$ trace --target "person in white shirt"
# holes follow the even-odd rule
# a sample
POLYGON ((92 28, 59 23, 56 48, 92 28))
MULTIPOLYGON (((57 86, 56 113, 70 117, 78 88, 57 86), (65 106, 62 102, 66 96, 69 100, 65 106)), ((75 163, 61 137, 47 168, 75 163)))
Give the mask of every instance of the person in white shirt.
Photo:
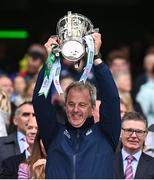
POLYGON ((8 127, 10 123, 11 109, 11 103, 9 98, 5 92, 1 89, 0 90, 0 137, 6 136, 8 135, 7 130, 8 127))
POLYGON ((37 125, 35 116, 31 116, 28 123, 26 130, 26 136, 25 149, 23 153, 9 157, 6 159, 2 161, 2 166, 0 172, 0 179, 17 179, 18 177, 18 168, 21 162, 26 162, 27 158, 29 162, 29 158, 30 158, 33 148, 35 139, 38 132, 38 127, 37 125))
POLYGON ((2 160, 14 155, 22 153, 25 149, 25 142, 24 140, 27 126, 30 118, 31 118, 34 116, 35 116, 32 104, 31 102, 25 102, 19 106, 15 112, 14 119, 13 119, 15 126, 16 124, 17 130, 17 131, 8 135, 9 136, 1 137, 0 138, 0 167, 1 165, 2 160))

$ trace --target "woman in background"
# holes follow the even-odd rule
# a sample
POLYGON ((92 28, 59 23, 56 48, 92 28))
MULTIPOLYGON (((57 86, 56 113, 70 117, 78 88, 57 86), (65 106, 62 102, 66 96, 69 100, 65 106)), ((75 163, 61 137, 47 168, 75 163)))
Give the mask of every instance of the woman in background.
POLYGON ((37 134, 35 140, 31 156, 30 157, 27 161, 22 163, 19 165, 18 174, 18 179, 45 179, 45 172, 46 156, 45 150, 41 140, 39 134, 37 134))
POLYGON ((10 123, 11 109, 11 103, 8 97, 4 91, 0 89, 0 137, 9 135, 7 133, 7 129, 10 123))

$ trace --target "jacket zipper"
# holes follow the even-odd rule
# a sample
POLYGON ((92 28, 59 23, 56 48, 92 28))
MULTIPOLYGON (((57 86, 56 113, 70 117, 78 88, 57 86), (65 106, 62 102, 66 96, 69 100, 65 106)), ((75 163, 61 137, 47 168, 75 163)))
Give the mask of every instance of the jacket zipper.
POLYGON ((77 154, 73 155, 73 179, 76 179, 76 155, 77 154))
MULTIPOLYGON (((73 155, 73 179, 76 179, 76 155, 77 154, 73 155)), ((78 128, 77 130, 77 135, 76 133, 77 142, 75 147, 76 151, 79 149, 79 141, 80 133, 78 128)))

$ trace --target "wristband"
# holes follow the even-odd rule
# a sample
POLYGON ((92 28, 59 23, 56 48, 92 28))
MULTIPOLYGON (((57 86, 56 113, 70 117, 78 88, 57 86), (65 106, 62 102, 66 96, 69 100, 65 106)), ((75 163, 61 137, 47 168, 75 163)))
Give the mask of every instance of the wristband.
POLYGON ((97 59, 101 59, 102 57, 101 53, 99 52, 98 54, 94 55, 94 60, 97 59))

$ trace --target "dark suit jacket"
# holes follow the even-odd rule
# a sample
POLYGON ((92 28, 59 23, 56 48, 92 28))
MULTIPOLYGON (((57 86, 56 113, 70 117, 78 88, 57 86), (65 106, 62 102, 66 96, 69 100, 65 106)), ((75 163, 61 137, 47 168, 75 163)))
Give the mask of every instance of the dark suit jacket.
POLYGON ((17 179, 18 177, 18 170, 19 164, 25 161, 26 159, 25 150, 24 152, 18 155, 12 156, 2 161, 1 169, 0 174, 0 179, 17 179))
POLYGON ((20 150, 19 145, 17 139, 17 133, 15 133, 17 132, 13 133, 5 137, 0 137, 0 167, 1 165, 2 160, 3 160, 11 156, 15 155, 20 154, 20 150))
MULTIPOLYGON (((142 153, 140 158, 139 161, 136 172, 134 179, 154 179, 154 158, 144 153, 142 153)), ((114 178, 117 179, 124 179, 123 163, 121 151, 115 154, 114 169, 114 178)))

